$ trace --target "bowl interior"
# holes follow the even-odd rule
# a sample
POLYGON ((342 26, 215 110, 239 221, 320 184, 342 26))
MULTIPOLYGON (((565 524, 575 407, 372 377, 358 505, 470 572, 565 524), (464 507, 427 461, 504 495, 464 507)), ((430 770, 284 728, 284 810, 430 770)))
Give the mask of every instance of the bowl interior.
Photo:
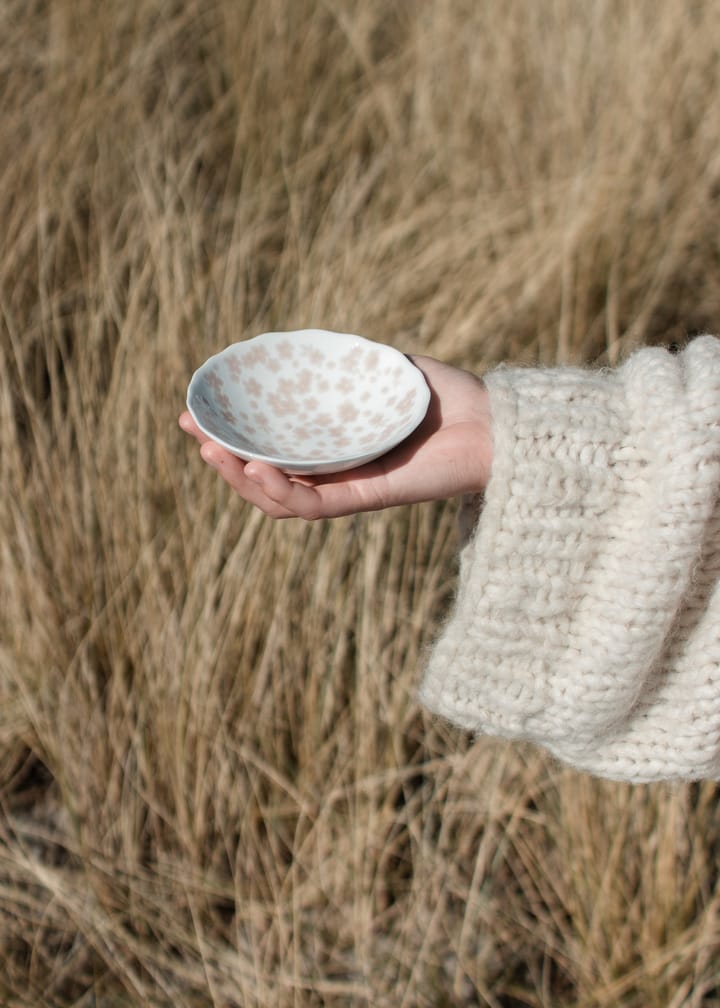
POLYGON ((422 373, 398 350, 354 335, 317 330, 303 330, 292 333, 268 333, 232 346, 209 359, 193 376, 188 393, 188 407, 204 432, 239 455, 277 462, 323 463, 380 454, 407 436, 425 415, 430 395, 422 373))

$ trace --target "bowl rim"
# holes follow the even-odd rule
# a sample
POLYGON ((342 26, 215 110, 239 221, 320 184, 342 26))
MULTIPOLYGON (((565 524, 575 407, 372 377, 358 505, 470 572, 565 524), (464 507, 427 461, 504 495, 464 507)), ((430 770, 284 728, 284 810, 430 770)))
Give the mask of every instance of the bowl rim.
POLYGON ((272 331, 260 333, 253 337, 230 344, 207 358, 193 373, 187 388, 186 405, 199 429, 211 440, 241 459, 260 461, 282 470, 300 467, 307 472, 311 467, 342 466, 349 467, 349 463, 355 463, 358 467, 380 457, 399 445, 415 431, 427 414, 431 397, 431 393, 423 372, 405 353, 390 345, 356 334, 316 328, 272 331), (333 338, 332 342, 343 341, 343 352, 347 352, 348 343, 354 342, 374 348, 397 358, 398 363, 413 377, 419 395, 418 404, 410 419, 390 437, 369 447, 361 454, 353 453, 340 456, 327 456, 311 458, 287 457, 241 449, 211 431, 199 421, 191 404, 192 392, 212 365, 238 349, 244 350, 259 341, 276 342, 289 337, 295 339, 302 336, 333 338))

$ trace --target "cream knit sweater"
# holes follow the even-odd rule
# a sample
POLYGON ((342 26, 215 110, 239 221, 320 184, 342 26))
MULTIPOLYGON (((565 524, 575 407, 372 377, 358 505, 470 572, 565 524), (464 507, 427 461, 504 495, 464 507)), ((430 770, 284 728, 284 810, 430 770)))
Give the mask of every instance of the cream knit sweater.
POLYGON ((708 336, 695 339, 677 356, 656 348, 641 349, 616 371, 498 369, 486 375, 493 421, 494 462, 477 526, 462 551, 458 595, 453 612, 432 653, 420 695, 427 707, 469 730, 538 742, 567 763, 605 777, 636 782, 664 779, 720 777, 720 340, 708 336))

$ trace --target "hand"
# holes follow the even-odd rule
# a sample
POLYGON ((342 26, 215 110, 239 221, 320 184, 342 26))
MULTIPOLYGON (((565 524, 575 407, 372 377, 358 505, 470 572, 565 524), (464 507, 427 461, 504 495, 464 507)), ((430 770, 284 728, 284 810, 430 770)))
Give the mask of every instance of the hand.
POLYGON ((289 476, 269 465, 255 460, 244 462, 204 436, 186 411, 179 418, 180 427, 199 441, 201 457, 242 497, 274 518, 300 517, 308 520, 334 517, 406 504, 442 499, 483 490, 490 475, 492 452, 488 395, 478 376, 427 357, 415 356, 410 359, 423 372, 431 392, 430 404, 425 419, 412 435, 384 456, 358 468, 339 473, 315 476, 289 476))

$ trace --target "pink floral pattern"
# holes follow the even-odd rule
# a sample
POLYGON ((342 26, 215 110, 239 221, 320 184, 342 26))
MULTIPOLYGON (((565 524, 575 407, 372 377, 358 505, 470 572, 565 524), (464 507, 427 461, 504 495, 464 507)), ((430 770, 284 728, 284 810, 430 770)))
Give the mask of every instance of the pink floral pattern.
POLYGON ((349 401, 347 400, 342 402, 338 414, 341 420, 347 423, 349 423, 357 419, 358 415, 358 409, 349 401))
POLYGON ((222 388, 222 380, 218 371, 217 368, 210 369, 206 378, 207 384, 217 392, 219 392, 222 388))
POLYGON ((214 357, 196 373, 190 386, 187 402, 205 432, 230 446, 241 457, 262 457, 287 461, 287 471, 331 471, 386 451, 409 434, 425 413, 430 394, 417 368, 391 348, 356 337, 310 330, 282 335, 272 334, 239 344, 214 357))

